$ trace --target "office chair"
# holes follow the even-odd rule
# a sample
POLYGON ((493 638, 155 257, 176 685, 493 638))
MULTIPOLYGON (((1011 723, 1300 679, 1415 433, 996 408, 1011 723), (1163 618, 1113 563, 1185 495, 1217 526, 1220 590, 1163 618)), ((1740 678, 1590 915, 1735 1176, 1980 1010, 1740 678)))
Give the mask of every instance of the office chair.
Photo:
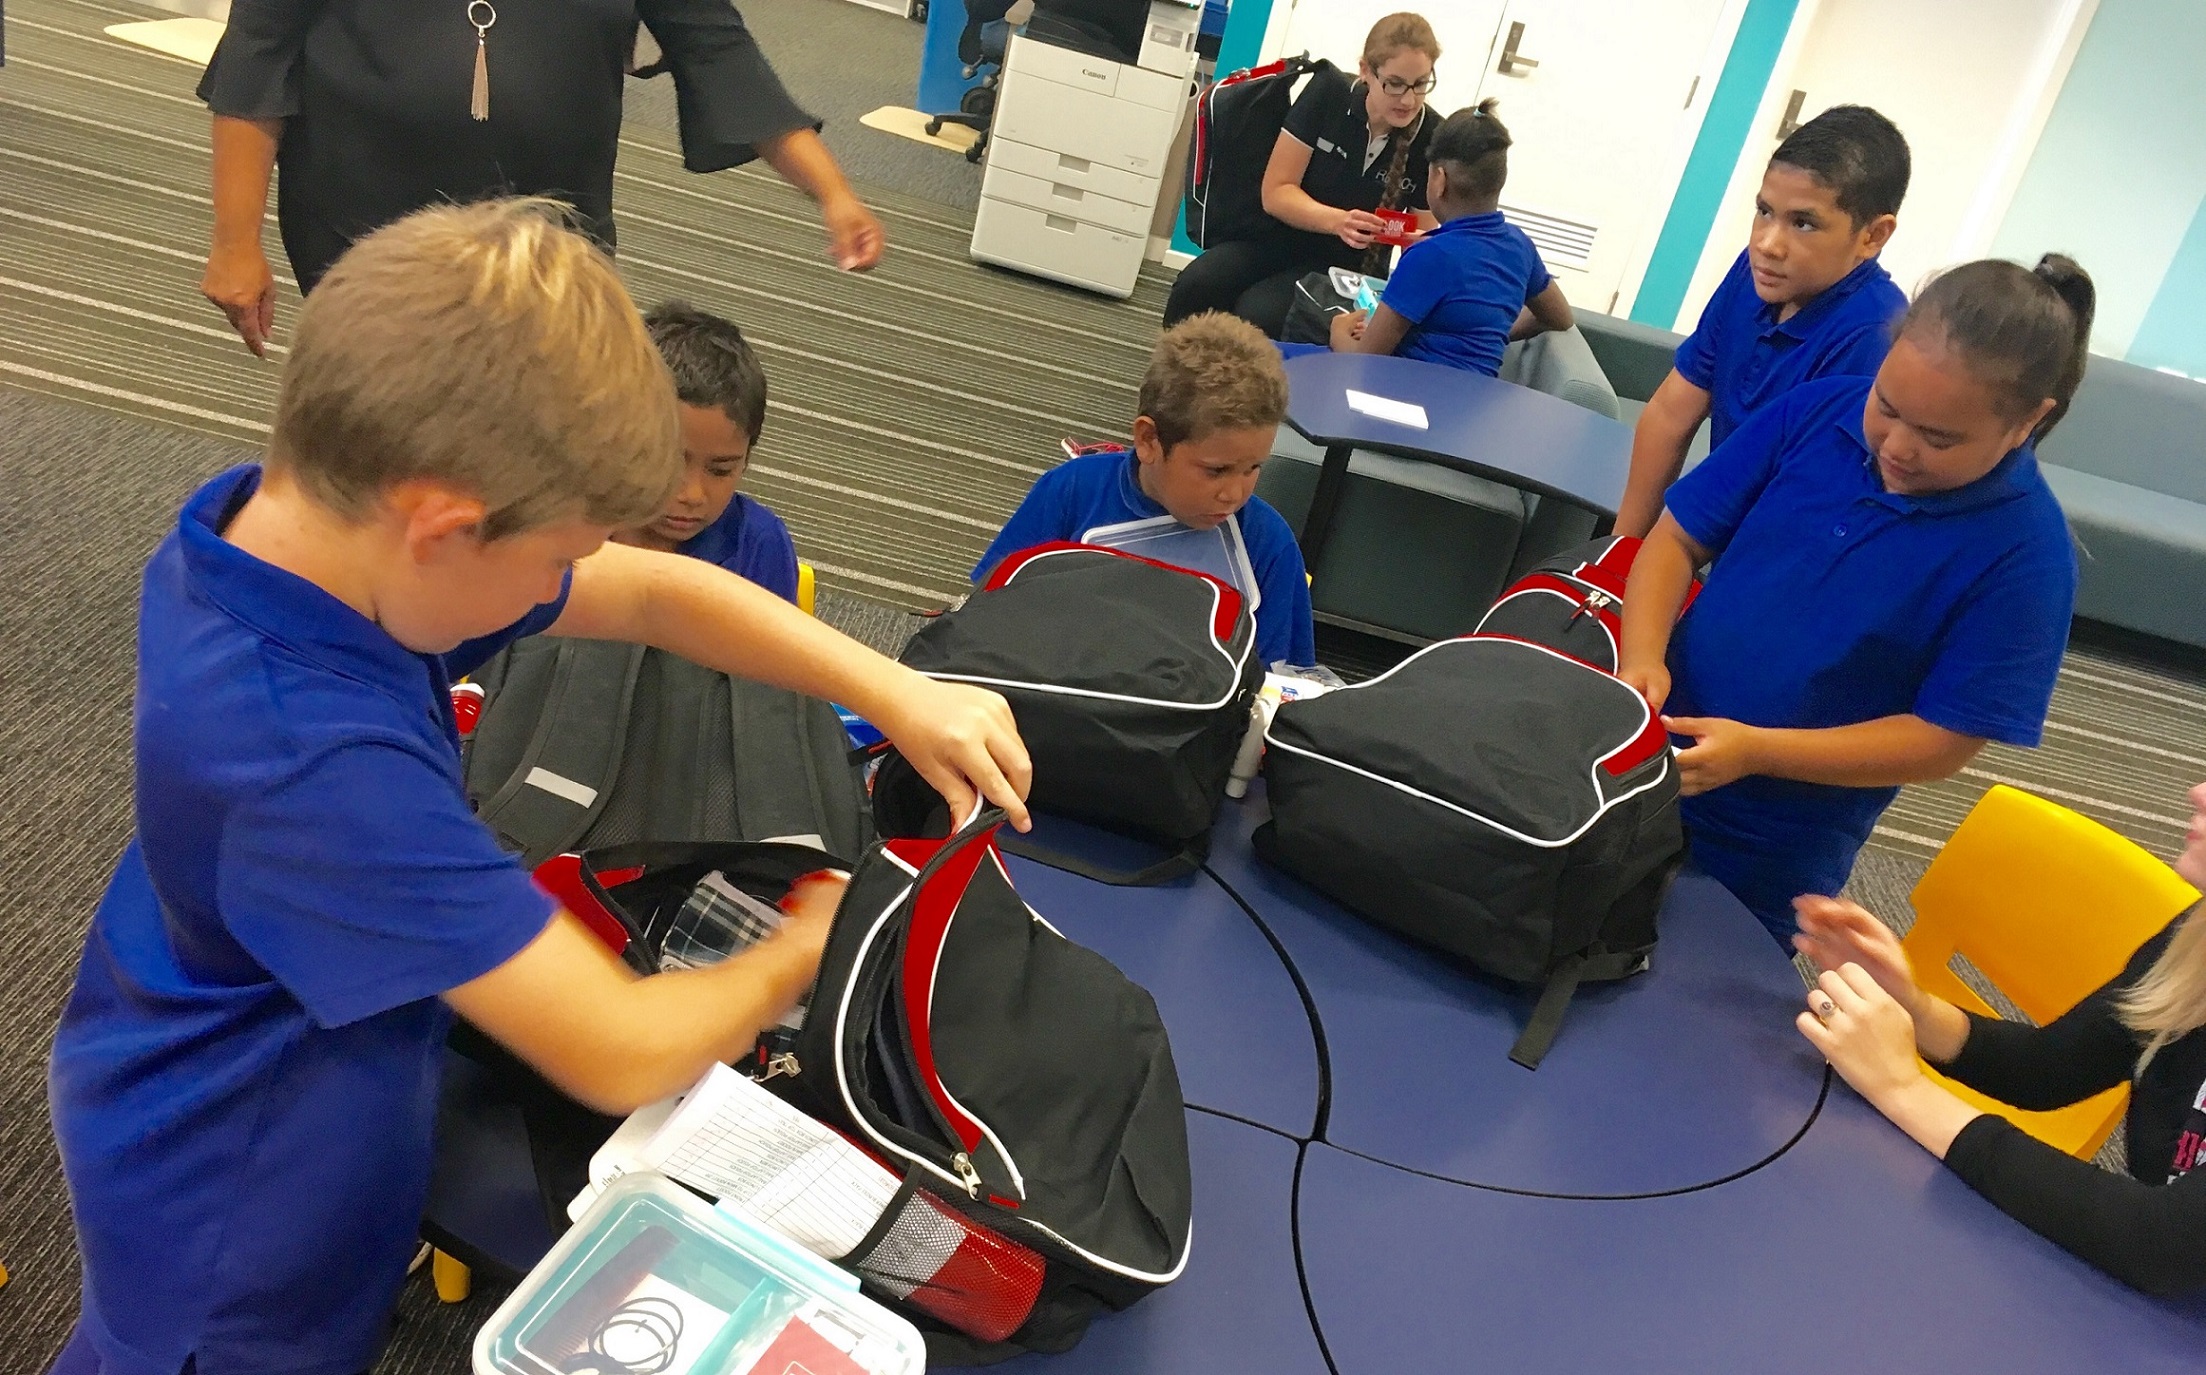
POLYGON ((967 21, 958 39, 958 56, 963 64, 962 73, 967 79, 981 77, 981 84, 963 93, 958 111, 932 115, 924 129, 930 137, 939 135, 945 123, 976 129, 981 135, 965 153, 968 162, 979 163, 983 158, 996 102, 1002 67, 1014 26, 1005 17, 1017 0, 966 0, 967 21))

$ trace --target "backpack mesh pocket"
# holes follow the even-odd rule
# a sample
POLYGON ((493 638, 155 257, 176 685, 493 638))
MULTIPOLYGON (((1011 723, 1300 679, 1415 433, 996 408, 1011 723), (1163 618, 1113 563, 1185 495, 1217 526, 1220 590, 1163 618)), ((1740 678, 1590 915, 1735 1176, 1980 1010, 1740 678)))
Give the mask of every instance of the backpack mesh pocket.
POLYGON ((1039 1254, 965 1217, 923 1190, 911 1189, 887 1225, 878 1227, 861 1248, 840 1262, 868 1282, 967 1335, 992 1343, 1006 1340, 1027 1321, 1041 1293, 1047 1263, 1039 1254))

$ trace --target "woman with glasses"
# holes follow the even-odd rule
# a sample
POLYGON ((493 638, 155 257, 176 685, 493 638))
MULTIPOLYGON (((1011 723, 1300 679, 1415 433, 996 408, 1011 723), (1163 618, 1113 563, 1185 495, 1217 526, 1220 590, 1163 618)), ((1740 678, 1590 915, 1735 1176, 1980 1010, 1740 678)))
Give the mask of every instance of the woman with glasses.
POLYGON ((1384 273, 1388 248, 1373 241, 1386 227, 1374 210, 1415 211, 1421 228, 1433 228, 1425 196, 1427 148, 1439 120, 1428 116, 1425 99, 1433 89, 1440 45, 1428 21, 1414 13, 1397 13, 1378 20, 1367 36, 1355 80, 1328 68, 1314 75, 1289 111, 1264 172, 1262 194, 1272 230, 1258 237, 1212 245, 1180 274, 1167 301, 1165 326, 1210 309, 1239 315, 1277 338, 1299 277, 1336 266, 1384 273))
POLYGON ((729 0, 319 0, 237 0, 198 93, 212 111, 213 242, 201 288, 256 354, 263 354, 274 322, 274 283, 260 238, 272 169, 280 166, 277 221, 300 291, 309 291, 352 241, 427 204, 509 194, 548 195, 573 205, 580 228, 609 249, 613 246, 612 190, 625 81, 642 23, 657 41, 663 59, 642 75, 671 70, 677 89, 684 165, 692 172, 726 170, 759 157, 818 202, 833 257, 846 271, 870 269, 883 249, 882 228, 852 191, 817 132, 819 124, 790 98, 729 0))

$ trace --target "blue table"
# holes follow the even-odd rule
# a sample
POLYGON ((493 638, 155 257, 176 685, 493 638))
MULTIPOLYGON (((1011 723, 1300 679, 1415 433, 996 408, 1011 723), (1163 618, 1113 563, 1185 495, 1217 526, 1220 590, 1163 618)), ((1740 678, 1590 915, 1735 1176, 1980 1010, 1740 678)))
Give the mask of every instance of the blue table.
POLYGON ((1624 1195, 1696 1187, 1752 1167, 1784 1148, 1810 1120, 1823 1082, 1823 1065, 1791 1026, 1805 990, 1780 948, 1730 895, 1705 877, 1686 875, 1672 888, 1651 970, 1621 983, 1581 986, 1552 1050, 1537 1071, 1526 1071, 1507 1057, 1532 1007, 1530 994, 1482 977, 1346 911, 1316 891, 1257 860, 1247 838, 1267 814, 1260 785, 1242 803, 1230 804, 1214 843, 1211 868, 1250 905, 1281 942, 1316 1006, 1331 1071, 1329 1112, 1320 1137, 1345 1150, 1467 1183, 1553 1194, 1624 1195))
MULTIPOLYGON (((1804 1139, 1770 1166, 1713 1189, 1646 1200, 1581 1202, 1511 1195, 1421 1178, 1318 1145, 1309 1146, 1298 1194, 1299 1237, 1314 1309, 1340 1375, 1454 1375, 1471 1368, 1554 1375, 1720 1375, 1794 1371, 1953 1375, 2073 1375, 2094 1370, 2139 1375, 2200 1371, 2206 1347, 2206 1302, 2172 1304, 2144 1297, 2074 1259, 1999 1212, 1840 1085, 1804 1139)), ((1637 1125, 1622 1112, 1587 1150, 1632 1151, 1637 1125)))
POLYGON ((1353 450, 1359 448, 1430 461, 1562 500, 1610 516, 1621 501, 1629 468, 1630 428, 1553 396, 1476 373, 1399 357, 1324 352, 1289 359, 1285 365, 1290 384, 1287 423, 1327 451, 1300 538, 1305 564, 1315 569, 1335 516, 1353 450), (1423 407, 1429 426, 1423 429, 1378 418, 1352 408, 1346 395, 1350 390, 1423 407))
MULTIPOLYGON (((1293 979, 1254 921, 1213 878, 1199 873, 1164 886, 1117 888, 1011 855, 1006 864, 1024 900, 1067 937, 1102 954, 1153 995, 1168 1030, 1186 1102, 1302 1139, 1313 1135, 1320 1099, 1320 1070, 1312 1024, 1293 979)), ((1043 819, 1036 835, 1095 860, 1111 854, 1110 837, 1054 819, 1043 819)), ((1142 862, 1139 854, 1123 858, 1126 865, 1142 862)))
POLYGON ((1300 1146, 1284 1136, 1200 1112, 1188 1113, 1194 1189, 1194 1226, 1188 1266, 1178 1280, 1124 1312, 1098 1317, 1081 1344, 1066 1354, 1022 1357, 998 1368, 1026 1375, 1329 1375, 1302 1296, 1294 1245, 1292 1202, 1300 1146))

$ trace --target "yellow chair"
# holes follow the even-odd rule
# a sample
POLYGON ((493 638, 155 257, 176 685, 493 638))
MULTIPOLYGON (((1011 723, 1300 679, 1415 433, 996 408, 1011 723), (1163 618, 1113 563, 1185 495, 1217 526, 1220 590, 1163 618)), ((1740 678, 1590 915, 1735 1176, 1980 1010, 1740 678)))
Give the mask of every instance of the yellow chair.
POLYGON ((816 583, 815 572, 811 564, 800 561, 798 565, 798 575, 796 604, 806 615, 815 615, 816 583))
POLYGON ((471 1269, 463 1262, 441 1250, 435 1250, 431 1258, 432 1276, 435 1290, 442 1303, 455 1304, 463 1302, 471 1295, 471 1269))
MULTIPOLYGON (((1917 921, 1903 941, 1920 987, 1969 1012, 1997 1016, 1949 967, 1955 955, 1965 956, 2012 1003, 2040 1026, 2056 1018, 2121 971, 2136 949, 2201 896, 2160 860, 2102 825, 2026 792, 1998 784, 1969 813, 1912 892, 1917 921)), ((2096 1154, 2126 1111, 2129 1088, 2123 1084, 2079 1103, 2048 1112, 2026 1111, 1992 1100, 1929 1070, 1933 1079, 1973 1106, 2005 1117, 2039 1140, 2086 1160, 2096 1154)))

